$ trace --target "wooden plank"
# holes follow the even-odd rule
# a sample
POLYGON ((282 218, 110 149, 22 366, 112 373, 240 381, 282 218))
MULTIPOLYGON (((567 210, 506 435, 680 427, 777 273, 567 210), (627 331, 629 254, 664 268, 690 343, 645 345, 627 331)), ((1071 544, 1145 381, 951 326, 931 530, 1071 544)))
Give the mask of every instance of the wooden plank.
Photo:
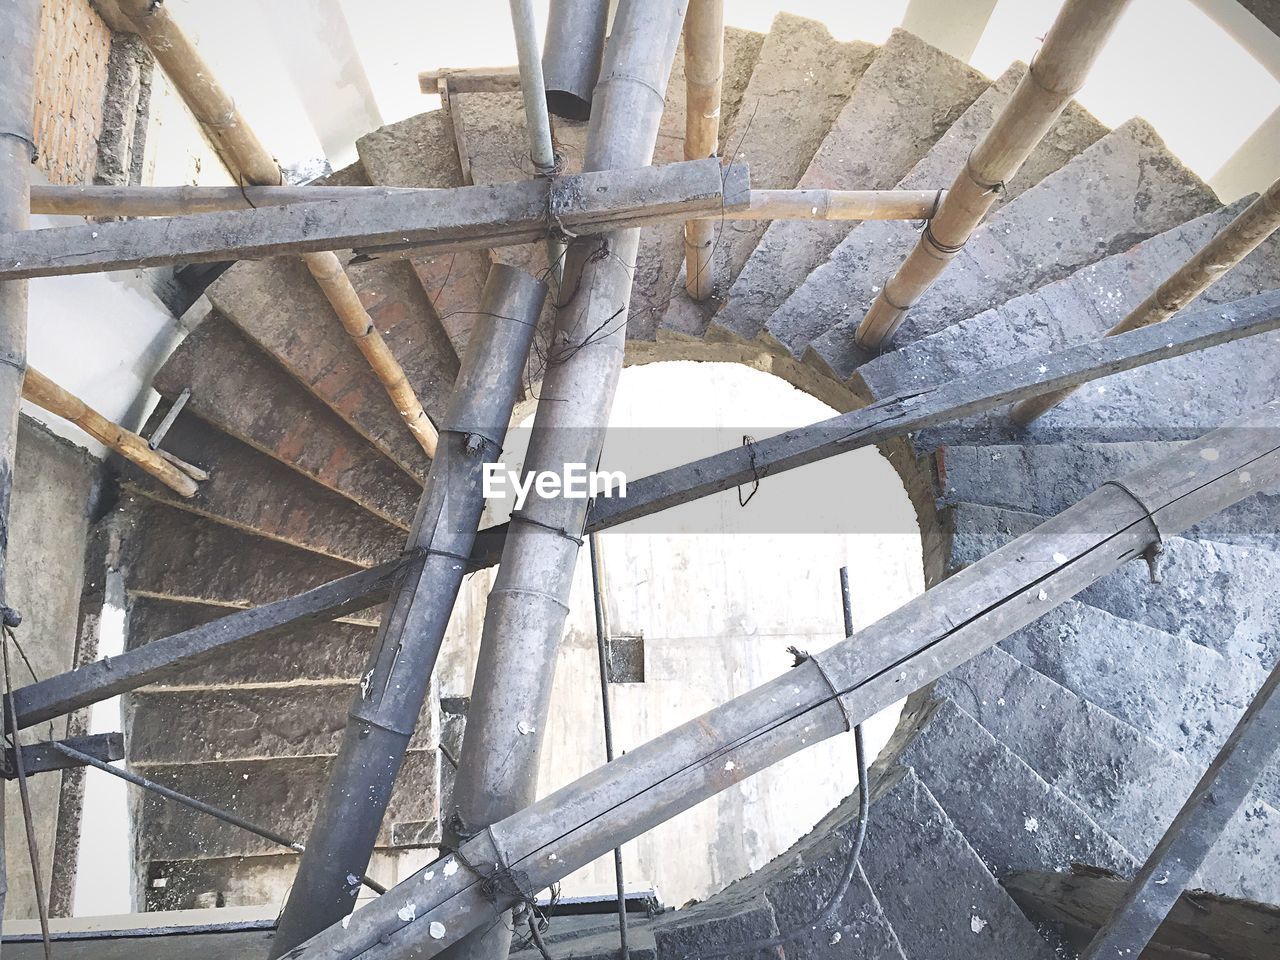
MULTIPOLYGON (((22 746, 22 756, 25 775, 29 775, 78 767, 80 763, 57 750, 52 743, 47 741, 22 746)), ((66 738, 60 742, 76 750, 106 762, 113 762, 124 758, 123 734, 117 732, 66 738)), ((6 747, 4 752, 5 778, 16 779, 15 756, 13 747, 6 747)))
MULTIPOLYGON (((1199 891, 1182 893, 1151 945, 1231 960, 1253 960, 1266 956, 1280 940, 1280 908, 1199 891)), ((1122 902, 1131 885, 1127 880, 1104 871, 1078 867, 1070 873, 1015 872, 1001 881, 1008 892, 1028 916, 1095 932, 1122 902)))
POLYGON ((514 93, 520 91, 520 78, 518 68, 514 66, 506 67, 448 68, 423 71, 418 74, 420 91, 425 94, 443 94, 445 83, 453 93, 514 93))
POLYGON ((37 185, 31 187, 31 210, 32 214, 133 217, 154 217, 216 212, 295 203, 328 202, 340 199, 364 200, 417 194, 427 196, 439 194, 436 190, 374 186, 325 187, 323 193, 312 186, 187 186, 165 187, 70 185, 37 185))
POLYGON ((330 620, 382 601, 400 575, 419 557, 413 554, 324 584, 298 595, 238 612, 129 651, 14 690, 12 701, 18 727, 24 728, 176 674, 218 655, 229 655, 237 645, 306 622, 330 620))
MULTIPOLYGON (((626 497, 597 498, 585 530, 596 532, 779 473, 932 426, 995 409, 1058 386, 1082 384, 1137 367, 1280 328, 1280 290, 1228 304, 1191 311, 1157 326, 1082 344, 909 394, 891 397, 855 411, 628 482, 626 497)), ((507 524, 483 530, 471 558, 475 570, 498 563, 507 524)))
POLYGON ((179 217, 14 232, 0 236, 0 280, 232 259, 255 258, 362 247, 389 247, 406 250, 458 250, 536 242, 545 237, 549 224, 577 233, 610 231, 654 221, 730 209, 749 204, 749 178, 743 164, 725 168, 714 159, 621 171, 596 172, 455 189, 445 196, 428 198, 378 197, 365 200, 338 200, 179 217))

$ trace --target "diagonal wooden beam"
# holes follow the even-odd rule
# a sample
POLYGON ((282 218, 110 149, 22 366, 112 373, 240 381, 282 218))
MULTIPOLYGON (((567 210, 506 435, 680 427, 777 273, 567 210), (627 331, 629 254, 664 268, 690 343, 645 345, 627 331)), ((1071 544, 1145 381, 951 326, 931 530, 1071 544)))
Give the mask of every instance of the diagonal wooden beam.
MULTIPOLYGON (((60 751, 59 746, 66 746, 104 762, 118 761, 124 758, 124 746, 123 735, 118 732, 71 737, 61 741, 48 741, 22 745, 24 775, 63 770, 84 765, 60 751)), ((11 746, 4 749, 4 777, 11 780, 17 778, 15 749, 11 746)))
MULTIPOLYGON (((891 397, 855 411, 628 482, 626 497, 596 499, 585 531, 596 532, 776 474, 960 418, 986 412, 1049 389, 1082 384, 1134 368, 1280 328, 1280 291, 1273 291, 1227 305, 1189 311, 1160 325, 1056 351, 907 395, 891 397)), ((478 569, 498 563, 507 527, 504 523, 484 530, 472 555, 472 567, 478 569)))
POLYGON ((749 177, 744 165, 722 168, 715 158, 650 168, 595 172, 441 191, 435 194, 346 199, 158 219, 21 231, 0 235, 0 280, 128 269, 178 263, 303 254, 352 248, 388 246, 438 250, 493 247, 538 241, 556 226, 575 233, 599 233, 659 220, 748 206, 750 200, 749 177))

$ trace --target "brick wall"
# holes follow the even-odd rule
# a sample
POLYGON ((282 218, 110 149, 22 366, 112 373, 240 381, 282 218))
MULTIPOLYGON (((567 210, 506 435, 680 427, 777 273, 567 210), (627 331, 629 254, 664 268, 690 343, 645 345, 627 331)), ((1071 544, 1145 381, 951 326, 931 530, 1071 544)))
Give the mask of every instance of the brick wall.
POLYGON ((40 155, 38 163, 53 184, 91 183, 95 171, 104 92, 107 81, 112 32, 85 0, 44 0, 40 41, 37 49, 36 96, 34 136, 40 155))

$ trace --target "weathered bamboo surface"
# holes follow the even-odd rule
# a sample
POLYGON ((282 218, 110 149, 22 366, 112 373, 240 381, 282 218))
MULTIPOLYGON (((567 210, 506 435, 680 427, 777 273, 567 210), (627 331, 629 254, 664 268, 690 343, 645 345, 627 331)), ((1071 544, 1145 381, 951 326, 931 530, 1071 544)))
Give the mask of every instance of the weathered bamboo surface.
POLYGON ((331 202, 335 200, 427 194, 435 191, 376 186, 340 187, 247 186, 243 187, 193 186, 158 187, 122 186, 42 185, 31 186, 31 214, 72 215, 91 217, 158 217, 254 208, 299 202, 331 202))
MULTIPOLYGON (((223 90, 195 47, 172 18, 164 4, 147 0, 116 0, 121 13, 129 17, 203 129, 227 167, 242 185, 270 186, 282 184, 283 178, 278 163, 244 120, 231 97, 223 90)), ((408 384, 403 370, 387 347, 341 265, 330 252, 304 256, 314 276, 326 278, 325 293, 347 331, 364 330, 356 344, 366 357, 377 358, 373 369, 417 442, 430 454, 435 446, 435 431, 415 394, 411 401, 405 394, 408 384)))
MULTIPOLYGON (((0 235, 0 280, 137 268, 178 263, 253 258, 359 248, 375 253, 408 255, 423 249, 448 250, 502 246, 542 240, 552 226, 576 233, 596 233, 664 219, 684 219, 690 212, 719 213, 749 203, 749 172, 744 164, 723 168, 713 159, 630 170, 586 173, 459 188, 423 196, 339 200, 157 219, 52 228, 0 235)), ((339 311, 358 301, 353 290, 334 304, 339 311)), ((352 326, 365 327, 367 317, 355 316, 352 326)))
POLYGON ((189 498, 196 494, 198 486, 192 476, 152 450, 144 439, 109 420, 35 369, 28 366, 22 390, 23 398, 48 411, 73 423, 86 433, 183 496, 189 498))
MULTIPOLYGON (((1123 319, 1106 332, 1107 337, 1164 321, 1188 305, 1262 244, 1280 225, 1280 179, 1257 198, 1123 319)), ((1015 421, 1025 426, 1066 399, 1074 390, 1062 390, 1022 401, 1014 407, 1012 415, 1015 421)))
MULTIPOLYGON (((926 220, 932 217, 946 196, 946 190, 860 190, 792 189, 788 190, 751 190, 749 204, 745 209, 727 210, 722 218, 726 220, 823 220, 828 221, 851 220, 926 220)), ((706 219, 716 220, 718 215, 706 219)))
POLYGON ((452 93, 500 93, 517 92, 521 89, 519 70, 514 66, 507 67, 451 68, 423 71, 418 74, 419 90, 425 94, 443 94, 442 82, 447 84, 452 93))
POLYGON ((994 124, 972 153, 937 213, 925 229, 916 247, 885 285, 860 324, 856 335, 859 346, 874 350, 897 329, 905 315, 957 255, 999 197, 1004 184, 1011 180, 1083 83, 1093 63, 1130 0, 1067 0, 1034 60, 994 124))
MULTIPOLYGON (((684 26, 684 50, 687 93, 684 156, 687 161, 718 154, 721 93, 724 64, 724 0, 690 0, 684 26)), ((712 262, 715 224, 709 220, 691 220, 686 222, 684 232, 686 271, 686 289, 690 297, 697 301, 705 300, 713 292, 715 277, 712 262)))
POLYGON ((882 619, 774 679, 633 750, 495 824, 399 884, 341 924, 335 924, 285 956, 299 960, 373 960, 437 956, 473 930, 491 925, 503 910, 699 802, 813 744, 838 735, 973 658, 1115 570, 1200 521, 1280 482, 1280 400, 1180 448, 1177 452, 1101 487, 1073 506, 944 581, 882 619))

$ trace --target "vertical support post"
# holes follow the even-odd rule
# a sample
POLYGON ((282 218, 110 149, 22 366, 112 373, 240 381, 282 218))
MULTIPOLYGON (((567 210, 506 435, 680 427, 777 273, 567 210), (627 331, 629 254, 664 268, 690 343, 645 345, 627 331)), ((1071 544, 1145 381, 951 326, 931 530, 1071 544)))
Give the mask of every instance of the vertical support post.
POLYGON ((426 552, 421 567, 407 570, 385 605, 371 661, 355 697, 323 805, 310 836, 274 939, 271 956, 275 958, 351 912, 402 763, 427 696, 430 677, 463 577, 484 507, 483 468, 500 455, 547 287, 527 274, 506 265, 494 265, 489 273, 477 321, 452 397, 444 428, 410 534, 409 547, 426 552))
MULTIPOLYGON (((687 94, 684 156, 687 161, 717 155, 724 60, 724 0, 690 0, 684 30, 684 48, 687 94)), ((712 261, 715 221, 707 219, 689 220, 684 225, 686 291, 694 301, 706 300, 713 293, 715 278, 712 261)))
MULTIPOLYGON (((533 799, 556 662, 589 500, 559 496, 543 497, 535 492, 514 515, 486 612, 470 710, 454 793, 455 811, 446 824, 450 843, 470 836, 528 805, 533 799)), ((639 238, 638 228, 577 239, 570 248, 564 286, 576 294, 560 306, 541 394, 556 401, 539 403, 524 467, 526 472, 563 476, 571 465, 598 465, 625 348, 627 315, 639 238)), ((637 167, 651 162, 687 0, 621 0, 597 86, 583 166, 586 171, 637 167)), ((452 957, 497 960, 510 950, 510 923, 506 921, 462 940, 447 952, 452 957)))
MULTIPOLYGON (((531 150, 531 158, 537 175, 545 177, 553 176, 557 167, 544 88, 543 68, 538 49, 532 0, 509 0, 517 48, 523 102, 531 150)), ((547 239, 548 265, 558 284, 563 274, 563 264, 566 248, 563 241, 552 232, 547 239)))
POLYGON ((609 0, 550 0, 544 50, 542 61, 546 98, 550 112, 565 119, 584 121, 590 118, 592 110, 592 97, 600 72, 610 5, 609 0))
POLYGON ((1164 921, 1280 746, 1280 665, 1275 667, 1132 883, 1126 896, 1080 957, 1085 960, 1142 955, 1164 921))
MULTIPOLYGON (((612 726, 608 663, 611 633, 605 592, 607 588, 603 556, 597 532, 589 535, 589 551, 591 567, 602 707, 603 728, 606 762, 612 762, 615 756, 612 726)), ((622 960, 629 960, 628 929, 622 850, 620 846, 613 848, 619 922, 620 954, 622 960)))
MULTIPOLYGON (((36 53, 41 10, 41 0, 10 0, 0 8, 0 107, 0 231, 22 230, 28 227, 30 203, 30 167, 36 155, 33 130, 36 53)), ((27 310, 27 281, 0 282, 0 617, 12 619, 6 602, 8 526, 22 388, 26 364, 27 310)), ((0 789, 0 919, 2 923, 7 886, 4 864, 3 793, 0 789)))
MULTIPOLYGON (((1280 180, 1277 180, 1124 318, 1106 332, 1105 336, 1113 336, 1164 321, 1189 304, 1258 247, 1280 227, 1280 180)), ((1067 388, 1020 401, 1012 407, 1012 419, 1025 427, 1071 395, 1077 388, 1067 388)))

